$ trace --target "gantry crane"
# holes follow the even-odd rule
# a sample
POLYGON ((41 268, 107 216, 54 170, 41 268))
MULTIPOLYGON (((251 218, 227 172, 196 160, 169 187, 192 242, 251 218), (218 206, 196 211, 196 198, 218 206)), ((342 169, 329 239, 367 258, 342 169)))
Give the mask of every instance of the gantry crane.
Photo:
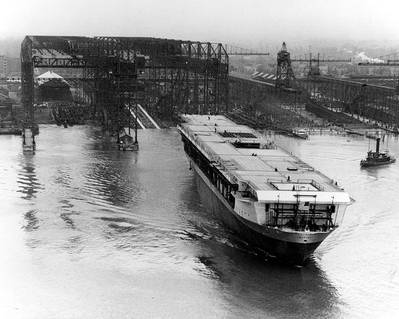
POLYGON ((320 74, 320 63, 347 63, 351 62, 351 59, 330 59, 320 58, 320 53, 317 53, 317 57, 313 57, 311 52, 310 54, 309 52, 309 58, 303 58, 305 59, 297 58, 291 59, 292 62, 307 62, 309 66, 309 69, 308 76, 319 76, 320 74))
POLYGON ((243 48, 235 46, 225 44, 226 51, 229 56, 267 56, 271 54, 267 52, 258 51, 250 49, 243 48))
POLYGON ((309 58, 295 58, 291 59, 290 54, 287 50, 286 42, 283 42, 281 50, 277 53, 277 62, 276 87, 283 87, 292 88, 294 83, 295 77, 292 69, 291 62, 307 62, 309 66, 309 71, 308 76, 320 76, 320 63, 339 62, 351 62, 351 59, 330 59, 320 58, 320 54, 318 52, 317 57, 313 57, 311 52, 309 55, 309 58))

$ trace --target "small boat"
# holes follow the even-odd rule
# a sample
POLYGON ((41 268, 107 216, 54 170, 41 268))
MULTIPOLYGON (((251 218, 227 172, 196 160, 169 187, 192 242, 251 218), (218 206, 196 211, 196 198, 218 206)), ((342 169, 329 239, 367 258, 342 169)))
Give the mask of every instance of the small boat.
POLYGON ((294 130, 293 133, 294 136, 297 137, 304 139, 308 139, 308 133, 303 129, 297 129, 299 130, 294 130))
POLYGON ((367 156, 367 158, 362 160, 361 161, 360 163, 361 167, 371 167, 385 165, 390 164, 395 162, 396 160, 394 156, 390 155, 388 151, 382 152, 379 151, 380 147, 380 137, 377 137, 376 142, 376 151, 368 151, 367 156))
POLYGON ((359 132, 351 130, 346 130, 345 132, 349 135, 354 135, 363 136, 363 134, 359 132))
POLYGON ((119 137, 119 144, 118 146, 119 150, 126 151, 138 151, 139 147, 137 140, 134 140, 130 135, 125 133, 125 134, 119 137))

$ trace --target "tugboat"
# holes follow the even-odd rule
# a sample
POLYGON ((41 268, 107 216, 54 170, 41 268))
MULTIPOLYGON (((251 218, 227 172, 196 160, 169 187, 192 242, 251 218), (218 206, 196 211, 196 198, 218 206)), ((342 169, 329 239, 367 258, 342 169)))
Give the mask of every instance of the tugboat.
POLYGON ((371 167, 384 165, 393 163, 396 161, 395 157, 394 157, 387 152, 389 151, 381 152, 380 151, 380 137, 377 137, 376 142, 376 150, 375 152, 371 151, 368 151, 367 156, 368 157, 360 162, 361 167, 371 167))

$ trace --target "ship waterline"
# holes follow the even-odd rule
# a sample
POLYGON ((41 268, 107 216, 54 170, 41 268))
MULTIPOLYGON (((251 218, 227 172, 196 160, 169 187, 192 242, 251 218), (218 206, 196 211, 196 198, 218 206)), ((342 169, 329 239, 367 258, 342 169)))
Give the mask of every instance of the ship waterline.
POLYGON ((256 132, 247 127, 238 125, 222 116, 186 115, 182 117, 185 122, 179 128, 190 163, 197 176, 197 187, 203 204, 230 228, 251 244, 284 262, 295 264, 303 264, 327 236, 339 226, 343 219, 346 208, 350 203, 350 197, 330 179, 283 150, 278 148, 270 141, 266 140, 256 132))
POLYGON ((205 205, 206 209, 214 214, 217 218, 225 223, 230 228, 250 242, 254 244, 265 253, 272 257, 276 257, 285 262, 292 264, 302 264, 331 232, 312 233, 294 232, 283 232, 278 229, 262 227, 241 217, 231 208, 209 182, 195 163, 191 162, 191 166, 194 170, 196 174, 197 188, 199 192, 201 201, 205 205))

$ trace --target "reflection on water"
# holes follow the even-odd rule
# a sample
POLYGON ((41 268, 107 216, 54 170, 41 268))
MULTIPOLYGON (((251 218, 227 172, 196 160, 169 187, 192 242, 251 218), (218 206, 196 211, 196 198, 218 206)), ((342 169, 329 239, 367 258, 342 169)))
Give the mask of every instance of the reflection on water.
MULTIPOLYGON (((155 318, 343 318, 385 317, 397 311, 399 253, 397 249, 399 226, 395 213, 399 200, 396 195, 399 172, 396 164, 380 170, 360 170, 359 161, 367 152, 367 140, 335 136, 312 136, 307 142, 276 136, 287 149, 340 182, 357 201, 348 211, 344 224, 321 245, 308 265, 301 268, 285 267, 265 259, 211 216, 201 205, 192 173, 189 169, 178 134, 175 130, 147 130, 140 133, 141 150, 137 153, 116 151, 113 144, 101 136, 101 132, 89 127, 74 127, 66 129, 43 125, 38 141, 38 148, 35 155, 22 154, 19 138, 0 137, 0 149, 5 150, 0 160, 0 197, 6 208, 0 216, 0 255, 4 260, 0 265, 0 317, 41 318, 155 318)), ((388 141, 393 154, 399 155, 399 143, 391 137, 388 141)))
POLYGON ((39 221, 37 217, 36 216, 37 211, 35 210, 28 210, 24 215, 25 223, 23 227, 26 231, 30 231, 37 230, 39 227, 39 221))
POLYGON ((19 162, 20 168, 18 172, 18 177, 17 182, 19 186, 18 192, 22 193, 22 198, 29 200, 37 193, 41 186, 36 176, 34 160, 34 155, 30 154, 26 154, 19 157, 19 162))
POLYGON ((340 303, 336 289, 330 284, 324 272, 320 270, 315 263, 310 262, 307 267, 301 268, 286 267, 271 261, 267 262, 262 259, 239 250, 210 241, 203 244, 204 248, 203 255, 197 257, 202 266, 197 269, 202 276, 219 281, 221 291, 225 291, 224 297, 234 309, 233 317, 237 318, 266 316, 274 318, 335 318, 341 316, 340 303))

